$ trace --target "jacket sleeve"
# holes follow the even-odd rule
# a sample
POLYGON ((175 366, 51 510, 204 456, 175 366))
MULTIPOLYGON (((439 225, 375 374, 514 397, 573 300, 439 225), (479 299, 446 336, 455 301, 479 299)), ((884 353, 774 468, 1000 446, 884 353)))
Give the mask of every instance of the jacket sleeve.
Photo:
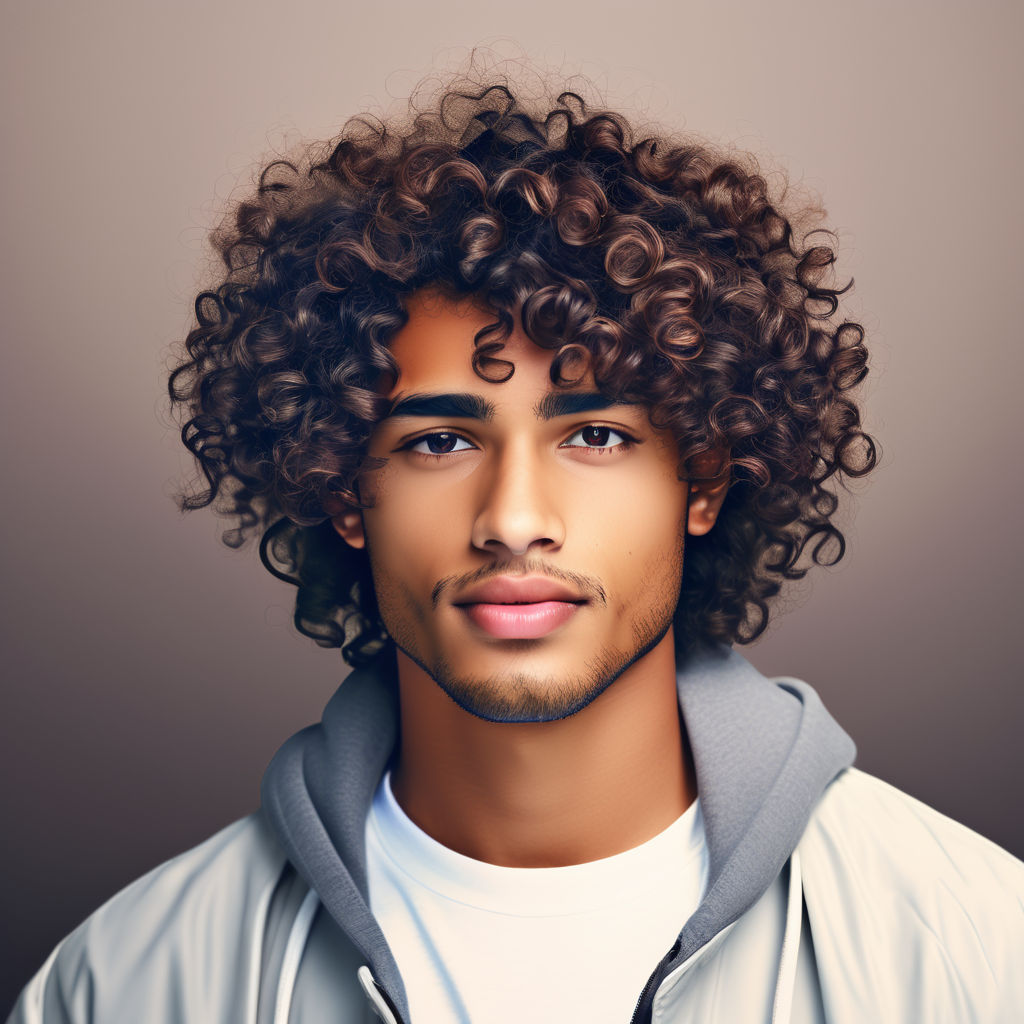
POLYGON ((830 787, 801 842, 805 898, 828 1018, 838 1024, 868 1020, 937 1024, 1018 1021, 1024 1002, 1024 864, 991 842, 878 779, 851 768, 830 787))
POLYGON ((59 945, 52 952, 45 963, 26 985, 7 1020, 7 1024, 43 1024, 44 1020, 56 1024, 71 1024, 73 1018, 52 1005, 53 997, 51 993, 51 1008, 48 1013, 44 1011, 47 987, 51 984, 53 964, 61 948, 59 945))
POLYGON ((114 896, 64 939, 22 992, 7 1024, 184 1024, 195 1021, 248 1022, 254 1017, 265 911, 284 860, 260 815, 252 815, 222 830, 202 844, 156 868, 114 896))
POLYGON ((93 1019, 90 994, 92 987, 90 974, 80 955, 76 956, 74 950, 79 944, 77 930, 56 947, 43 965, 24 988, 6 1024, 91 1024, 93 1019))

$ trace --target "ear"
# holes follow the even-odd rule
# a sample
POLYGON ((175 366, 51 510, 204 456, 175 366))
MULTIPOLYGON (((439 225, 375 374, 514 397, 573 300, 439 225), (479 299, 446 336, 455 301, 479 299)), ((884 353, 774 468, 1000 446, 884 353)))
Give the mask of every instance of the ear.
POLYGON ((332 525, 335 530, 349 546, 355 549, 363 549, 366 543, 362 513, 358 510, 341 504, 334 506, 328 505, 327 511, 331 512, 331 519, 332 525))
POLYGON ((701 536, 707 534, 715 524, 731 482, 731 470, 726 450, 718 449, 693 458, 690 463, 690 474, 687 533, 692 536, 701 536))

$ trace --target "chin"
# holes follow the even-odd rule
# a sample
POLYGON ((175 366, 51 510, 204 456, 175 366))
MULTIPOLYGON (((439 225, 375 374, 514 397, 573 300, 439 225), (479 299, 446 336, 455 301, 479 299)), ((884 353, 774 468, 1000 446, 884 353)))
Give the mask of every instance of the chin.
POLYGON ((553 692, 542 688, 515 686, 498 691, 494 688, 474 685, 445 684, 438 682, 442 689, 461 709, 485 721, 495 723, 516 724, 552 722, 566 719, 587 707, 610 683, 606 683, 592 692, 580 693, 553 692))
POLYGON ((547 660, 548 664, 538 665, 534 659, 506 657, 499 660, 495 672, 488 674, 486 665, 475 663, 473 671, 460 671, 457 666, 443 660, 426 670, 444 693, 462 709, 483 720, 496 723, 531 723, 559 721, 570 717, 587 707, 612 685, 624 671, 646 652, 642 650, 629 657, 620 651, 607 651, 588 662, 583 656, 547 660))

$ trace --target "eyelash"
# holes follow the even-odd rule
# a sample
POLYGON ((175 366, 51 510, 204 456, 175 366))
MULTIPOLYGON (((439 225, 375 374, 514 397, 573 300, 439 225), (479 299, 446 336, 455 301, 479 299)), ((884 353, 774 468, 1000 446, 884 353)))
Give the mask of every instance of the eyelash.
POLYGON ((430 460, 439 461, 447 458, 455 452, 443 453, 419 452, 411 451, 415 446, 434 437, 454 437, 458 440, 469 442, 461 435, 453 431, 434 431, 411 439, 400 447, 397 451, 410 451, 413 455, 430 460))
POLYGON ((582 433, 583 431, 591 428, 599 430, 607 430, 610 434, 618 436, 621 440, 620 444, 604 447, 597 447, 586 445, 575 445, 567 446, 589 451, 604 453, 615 451, 627 451, 637 443, 637 439, 619 429, 597 424, 588 424, 573 433, 570 438, 582 433))
MULTIPOLYGON (((621 439, 621 443, 607 447, 599 447, 584 445, 563 445, 559 447, 575 448, 604 455, 613 452, 629 450, 638 443, 637 439, 629 435, 620 429, 598 424, 587 424, 569 435, 569 439, 574 438, 584 430, 592 427, 601 430, 605 430, 621 439)), ((457 452, 439 453, 411 451, 415 446, 433 437, 448 436, 471 443, 457 431, 445 430, 443 431, 434 431, 414 437, 399 447, 396 451, 408 451, 419 457, 435 461, 445 460, 457 452)))

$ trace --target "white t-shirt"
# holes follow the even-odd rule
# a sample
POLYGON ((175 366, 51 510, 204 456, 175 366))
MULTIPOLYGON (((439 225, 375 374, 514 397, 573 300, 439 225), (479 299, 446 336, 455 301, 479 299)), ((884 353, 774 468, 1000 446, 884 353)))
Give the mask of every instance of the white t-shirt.
POLYGON ((644 984, 702 898, 708 871, 703 823, 697 800, 667 829, 636 848, 594 862, 554 868, 516 868, 489 864, 454 852, 428 836, 405 815, 391 792, 389 775, 385 775, 376 793, 366 829, 370 905, 395 956, 406 987, 412 1020, 433 1024, 512 1024, 578 1021, 619 1024, 629 1020, 644 984))

